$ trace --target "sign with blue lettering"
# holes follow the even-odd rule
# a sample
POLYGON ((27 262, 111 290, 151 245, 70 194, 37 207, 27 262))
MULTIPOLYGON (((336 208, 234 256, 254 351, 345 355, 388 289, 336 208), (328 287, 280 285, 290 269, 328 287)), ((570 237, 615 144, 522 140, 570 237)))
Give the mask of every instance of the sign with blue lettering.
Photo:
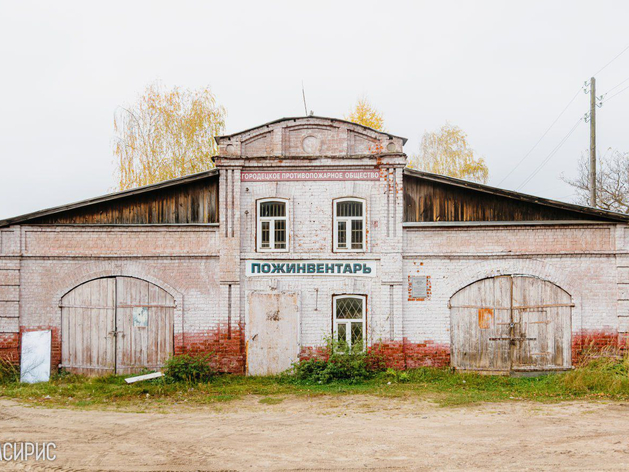
POLYGON ((300 260, 296 261, 286 260, 282 261, 266 260, 246 260, 246 276, 250 277, 257 276, 298 276, 302 275, 313 276, 357 276, 376 277, 376 261, 356 260, 300 260))

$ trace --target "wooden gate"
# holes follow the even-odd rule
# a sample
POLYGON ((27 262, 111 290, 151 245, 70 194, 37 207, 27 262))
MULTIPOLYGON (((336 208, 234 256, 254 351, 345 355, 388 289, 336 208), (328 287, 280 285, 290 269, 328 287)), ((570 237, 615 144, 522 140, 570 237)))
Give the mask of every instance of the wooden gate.
POLYGON ((248 295, 247 344, 247 372, 251 375, 270 375, 282 372, 290 368, 293 362, 297 361, 299 350, 299 318, 298 295, 294 293, 269 293, 253 292, 248 295))
POLYGON ((174 335, 174 298, 162 289, 144 280, 126 277, 112 277, 92 280, 75 288, 62 298, 62 367, 73 372, 91 375, 102 375, 108 373, 131 373, 146 369, 155 370, 161 368, 173 351, 174 335))
POLYGON ((564 369, 571 367, 571 317, 572 309, 571 296, 558 286, 535 277, 514 275, 489 278, 478 281, 462 289, 451 298, 450 305, 451 310, 452 364, 456 369, 488 371, 538 371, 564 369))

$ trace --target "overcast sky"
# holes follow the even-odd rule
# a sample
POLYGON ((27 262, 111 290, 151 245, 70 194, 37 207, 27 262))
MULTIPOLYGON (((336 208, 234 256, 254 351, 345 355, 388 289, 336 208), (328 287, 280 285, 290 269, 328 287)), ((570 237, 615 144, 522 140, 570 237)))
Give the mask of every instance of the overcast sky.
MULTIPOLYGON (((405 152, 416 153, 423 133, 449 122, 467 131, 472 148, 486 159, 490 169, 490 184, 516 189, 533 173, 588 109, 588 96, 580 93, 540 144, 508 179, 501 181, 533 146, 588 79, 629 45, 629 1, 415 1, 299 2, 175 1, 37 2, 0 0, 0 219, 107 193, 114 185, 112 148, 113 116, 118 106, 132 103, 148 84, 158 79, 165 85, 192 88, 209 86, 228 111, 227 132, 236 132, 280 117, 302 115, 301 82, 305 84, 308 105, 318 116, 343 117, 362 94, 384 113, 388 131, 409 138, 405 152)), ((588 125, 581 121, 566 142, 522 191, 571 202, 573 190, 559 178, 574 175, 579 156, 589 148, 588 125)), ((629 150, 629 89, 605 103, 597 112, 599 149, 629 150)), ((597 74, 598 96, 629 77, 629 50, 597 74)), ((628 86, 629 81, 613 90, 608 97, 628 86)))

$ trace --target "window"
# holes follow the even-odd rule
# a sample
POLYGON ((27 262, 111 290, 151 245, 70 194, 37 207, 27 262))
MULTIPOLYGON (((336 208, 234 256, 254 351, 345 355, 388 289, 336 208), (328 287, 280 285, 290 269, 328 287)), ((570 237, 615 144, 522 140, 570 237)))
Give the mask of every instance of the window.
POLYGON ((274 200, 258 200, 258 207, 257 238, 257 249, 260 251, 288 251, 288 210, 286 201, 274 200))
POLYGON ((334 251, 365 251, 365 206, 364 201, 355 199, 343 199, 334 201, 334 251))
POLYGON ((347 295, 334 297, 334 334, 334 339, 342 345, 350 348, 354 348, 360 345, 360 349, 364 349, 366 336, 365 327, 365 296, 347 295))

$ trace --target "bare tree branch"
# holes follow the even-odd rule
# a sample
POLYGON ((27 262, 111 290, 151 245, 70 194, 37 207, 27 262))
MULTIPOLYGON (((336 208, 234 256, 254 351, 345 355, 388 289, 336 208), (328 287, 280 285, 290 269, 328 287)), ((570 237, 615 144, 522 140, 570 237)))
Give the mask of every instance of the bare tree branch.
MULTIPOLYGON (((615 150, 610 155, 606 152, 603 156, 598 158, 596 182, 596 194, 598 207, 602 209, 624 213, 629 213, 629 153, 625 153, 615 150)), ((574 179, 569 179, 562 176, 562 180, 577 190, 576 202, 586 205, 590 205, 589 160, 589 155, 582 154, 578 164, 578 176, 574 179)))

